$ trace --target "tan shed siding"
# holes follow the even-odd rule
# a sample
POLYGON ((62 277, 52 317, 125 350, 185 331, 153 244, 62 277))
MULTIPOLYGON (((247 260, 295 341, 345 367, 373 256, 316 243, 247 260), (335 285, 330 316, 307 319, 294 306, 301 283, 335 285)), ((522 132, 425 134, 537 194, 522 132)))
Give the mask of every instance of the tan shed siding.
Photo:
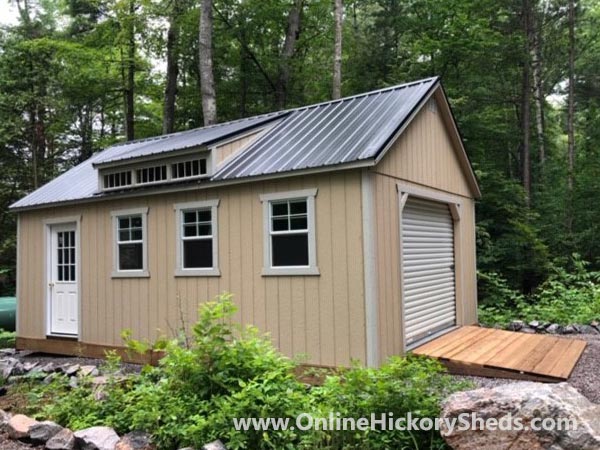
POLYGON ((261 130, 260 131, 245 135, 237 139, 233 140, 221 145, 216 146, 213 152, 215 156, 215 161, 217 166, 219 166, 224 162, 253 142, 265 131, 261 130))
POLYGON ((44 220, 50 216, 66 216, 81 215, 82 268, 81 287, 82 342, 107 345, 122 345, 120 334, 123 329, 131 327, 137 339, 154 339, 161 334, 171 334, 181 327, 181 315, 189 324, 196 318, 198 303, 226 291, 232 292, 239 307, 237 318, 246 324, 253 324, 270 333, 274 342, 288 355, 307 354, 309 363, 327 365, 348 365, 352 359, 365 360, 364 274, 362 253, 361 176, 359 170, 292 178, 139 198, 97 202, 90 204, 21 213, 21 261, 19 327, 21 337, 43 338, 45 334, 45 295, 44 220), (303 189, 318 188, 315 202, 316 214, 317 262, 321 276, 263 277, 263 211, 259 196, 263 193, 303 189), (220 277, 174 277, 176 261, 175 203, 220 198, 218 210, 220 277), (150 279, 112 279, 113 235, 110 211, 148 206, 148 259, 150 279))
POLYGON ((402 182, 410 186, 436 194, 442 192, 453 197, 462 204, 461 218, 456 229, 456 255, 457 313, 459 325, 476 323, 477 318, 474 204, 469 186, 461 169, 453 146, 439 112, 425 106, 375 168, 375 193, 377 238, 376 242, 379 319, 379 344, 381 361, 392 355, 402 354, 404 349, 401 313, 399 204, 397 189, 397 183, 402 182))

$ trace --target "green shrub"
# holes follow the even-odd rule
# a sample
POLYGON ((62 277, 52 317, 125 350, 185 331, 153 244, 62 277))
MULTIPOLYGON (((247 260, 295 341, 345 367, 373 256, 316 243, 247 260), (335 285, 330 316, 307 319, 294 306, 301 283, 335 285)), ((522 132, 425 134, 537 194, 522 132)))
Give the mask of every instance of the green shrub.
MULTIPOLYGON (((123 379, 118 374, 118 359, 110 354, 105 370, 109 373, 108 383, 103 389, 94 388, 91 379, 83 379, 76 388, 70 389, 63 378, 59 378, 48 386, 36 386, 30 393, 31 407, 37 409, 39 418, 53 419, 63 425, 76 429, 102 424, 114 427, 119 434, 134 430, 145 430, 151 433, 160 449, 174 449, 186 446, 200 447, 209 440, 222 439, 230 449, 340 449, 439 448, 444 442, 436 432, 417 433, 401 432, 323 432, 291 430, 235 431, 233 418, 289 418, 293 420, 302 413, 309 413, 315 417, 327 417, 331 411, 350 417, 370 417, 371 412, 391 412, 398 418, 411 410, 416 417, 438 417, 440 400, 448 393, 463 387, 444 374, 440 363, 422 358, 395 358, 378 370, 356 367, 327 378, 324 386, 309 389, 294 376, 295 363, 275 350, 270 341, 251 327, 242 329, 230 322, 236 308, 227 294, 214 301, 200 307, 198 323, 194 326, 192 339, 184 346, 181 339, 170 340, 165 347, 166 355, 157 367, 145 367, 140 374, 123 379)), ((130 347, 147 350, 147 345, 134 342, 127 333, 130 347)))
POLYGON ((554 267, 549 278, 543 283, 529 296, 525 296, 509 288, 505 280, 495 273, 479 273, 480 292, 484 293, 485 297, 481 299, 479 311, 479 319, 481 323, 488 325, 505 325, 516 319, 527 321, 535 320, 565 325, 574 323, 587 324, 594 320, 600 320, 600 272, 587 271, 588 264, 575 254, 572 260, 573 269, 568 271, 560 267, 554 267))
POLYGON ((5 331, 1 329, 0 330, 0 348, 15 348, 16 333, 14 332, 5 331))

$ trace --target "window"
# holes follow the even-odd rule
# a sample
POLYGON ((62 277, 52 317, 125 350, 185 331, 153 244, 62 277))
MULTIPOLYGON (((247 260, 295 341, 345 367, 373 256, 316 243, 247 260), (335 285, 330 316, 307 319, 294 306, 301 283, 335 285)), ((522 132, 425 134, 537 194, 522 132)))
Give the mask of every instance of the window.
POLYGON ((158 182, 163 181, 167 181, 167 165, 161 165, 163 166, 148 167, 136 170, 136 184, 146 184, 158 182))
POLYGON ((132 171, 123 171, 104 175, 104 189, 113 189, 122 187, 126 187, 132 185, 132 171))
POLYGON ((177 243, 178 241, 176 276, 220 276, 218 265, 218 237, 217 214, 218 200, 202 201, 174 205, 177 217, 177 243))
POLYGON ((59 231, 57 234, 57 243, 56 247, 57 255, 57 281, 64 282, 76 282, 76 254, 75 231, 59 231))
POLYGON ((114 260, 114 264, 113 277, 145 277, 149 276, 147 268, 147 227, 146 225, 148 208, 116 211, 112 213, 115 233, 114 260))
POLYGON ((175 179, 187 178, 196 177, 207 174, 207 168, 206 159, 197 159, 195 160, 185 161, 172 164, 172 178, 175 179))
POLYGON ((319 271, 316 262, 315 212, 314 203, 317 189, 262 195, 264 218, 264 262, 263 275, 318 275, 319 271))

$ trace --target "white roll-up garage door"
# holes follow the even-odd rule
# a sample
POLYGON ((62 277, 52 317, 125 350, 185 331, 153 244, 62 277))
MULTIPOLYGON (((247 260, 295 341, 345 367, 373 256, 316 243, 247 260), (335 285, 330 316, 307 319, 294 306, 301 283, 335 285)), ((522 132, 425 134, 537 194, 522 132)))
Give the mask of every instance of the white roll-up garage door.
POLYGON ((403 301, 405 345, 410 346, 430 335, 455 325, 456 321, 456 307, 454 265, 454 244, 453 219, 447 204, 424 200, 409 196, 402 211, 402 239, 403 301))

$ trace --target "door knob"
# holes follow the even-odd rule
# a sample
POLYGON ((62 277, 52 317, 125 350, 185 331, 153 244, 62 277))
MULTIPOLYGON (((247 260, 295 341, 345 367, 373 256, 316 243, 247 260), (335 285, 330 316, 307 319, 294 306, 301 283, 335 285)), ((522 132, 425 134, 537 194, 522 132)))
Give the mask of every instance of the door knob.
POLYGON ((52 282, 51 281, 48 285, 50 286, 48 287, 54 287, 54 283, 52 282))

